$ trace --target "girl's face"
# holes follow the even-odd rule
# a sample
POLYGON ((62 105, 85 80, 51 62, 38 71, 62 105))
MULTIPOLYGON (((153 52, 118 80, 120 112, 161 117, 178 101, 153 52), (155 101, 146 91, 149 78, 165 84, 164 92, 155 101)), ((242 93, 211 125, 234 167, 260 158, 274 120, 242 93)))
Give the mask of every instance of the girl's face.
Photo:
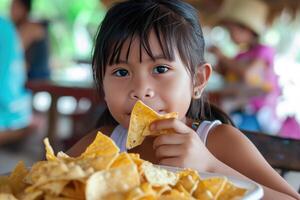
POLYGON ((247 28, 241 26, 234 23, 227 23, 226 25, 229 31, 231 37, 234 43, 235 42, 237 44, 251 44, 254 39, 254 35, 253 35, 252 31, 247 28))
POLYGON ((24 5, 18 0, 13 0, 11 6, 10 10, 11 8, 10 14, 12 19, 15 24, 19 24, 19 22, 25 19, 28 14, 26 9, 24 5))
POLYGON ((182 62, 177 52, 176 51, 174 61, 169 61, 165 59, 155 34, 150 33, 149 43, 155 58, 154 62, 142 47, 141 53, 141 63, 140 60, 140 41, 137 37, 132 41, 128 58, 128 62, 126 62, 126 57, 129 41, 124 44, 120 56, 120 64, 108 65, 103 80, 103 85, 106 103, 112 115, 123 127, 128 128, 132 108, 137 100, 141 100, 157 112, 162 114, 174 111, 178 112, 181 120, 185 121, 185 117, 191 102, 193 87, 191 77, 186 67, 182 62))

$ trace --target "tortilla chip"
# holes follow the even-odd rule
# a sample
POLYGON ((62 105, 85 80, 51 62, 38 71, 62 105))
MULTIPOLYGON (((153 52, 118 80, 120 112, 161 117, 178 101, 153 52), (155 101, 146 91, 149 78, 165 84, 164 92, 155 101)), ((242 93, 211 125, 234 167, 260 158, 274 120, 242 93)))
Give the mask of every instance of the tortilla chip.
POLYGON ((136 187, 140 184, 140 179, 138 171, 136 165, 124 165, 120 167, 94 173, 87 181, 86 186, 86 200, 99 200, 106 199, 105 196, 115 193, 121 193, 126 192, 136 187))
POLYGON ((102 133, 100 132, 98 132, 96 137, 92 144, 88 146, 85 152, 81 154, 80 158, 93 157, 100 156, 111 155, 119 152, 120 151, 119 149, 113 141, 108 137, 102 133))
POLYGON ((213 177, 205 179, 204 178, 203 182, 207 190, 209 190, 212 194, 214 198, 214 199, 218 199, 219 195, 221 194, 224 189, 225 186, 228 181, 229 180, 225 177, 213 177))
POLYGON ((110 168, 117 168, 121 166, 128 165, 134 165, 134 161, 131 158, 128 153, 127 153, 124 152, 120 154, 111 165, 110 168))
POLYGON ((156 135, 167 134, 173 132, 170 130, 166 130, 158 132, 151 132, 149 128, 150 124, 156 120, 174 118, 178 118, 178 113, 174 112, 163 115, 161 115, 157 113, 152 109, 139 100, 140 101, 137 101, 131 113, 130 124, 129 126, 127 139, 126 143, 126 147, 127 149, 131 149, 141 144, 144 140, 146 136, 152 135, 156 135))
POLYGON ((16 195, 20 193, 25 189, 26 185, 26 184, 23 179, 29 173, 25 166, 24 161, 23 163, 22 161, 18 163, 13 171, 9 177, 10 187, 11 185, 12 190, 14 195, 16 195))
POLYGON ((225 185, 224 189, 223 189, 218 198, 224 200, 229 200, 234 198, 243 197, 247 191, 246 189, 240 188, 233 185, 233 184, 229 182, 228 181, 225 185))
POLYGON ((14 195, 7 193, 1 193, 0 195, 0 199, 3 200, 17 200, 14 195))
POLYGON ((175 173, 168 171, 165 169, 153 166, 153 164, 149 162, 144 162, 142 165, 142 170, 143 168, 144 175, 147 180, 151 185, 155 186, 174 185, 172 186, 176 185, 178 178, 178 177, 175 173))
POLYGON ((198 184, 197 184, 200 179, 199 176, 198 172, 194 170, 190 169, 186 169, 186 170, 179 172, 179 179, 177 183, 178 187, 180 185, 184 187, 184 189, 190 193, 191 195, 195 191, 198 184))
POLYGON ((7 176, 0 176, 0 193, 12 193, 12 187, 11 189, 10 184, 9 177, 7 176))
POLYGON ((53 160, 58 160, 54 153, 54 151, 50 144, 48 137, 47 139, 46 137, 43 141, 45 146, 46 154, 46 159, 50 161, 53 160))
POLYGON ((55 181, 47 182, 47 183, 40 186, 39 189, 43 191, 48 194, 55 196, 59 196, 59 194, 61 194, 64 188, 68 183, 69 181, 62 180, 60 181, 55 181))

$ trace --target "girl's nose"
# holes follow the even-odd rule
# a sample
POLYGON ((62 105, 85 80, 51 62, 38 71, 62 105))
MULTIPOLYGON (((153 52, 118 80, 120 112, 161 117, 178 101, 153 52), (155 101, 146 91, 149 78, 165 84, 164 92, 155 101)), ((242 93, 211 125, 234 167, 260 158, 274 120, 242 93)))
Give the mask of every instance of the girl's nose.
POLYGON ((153 98, 155 93, 154 92, 152 89, 146 89, 144 90, 134 90, 130 92, 130 98, 134 99, 135 100, 144 100, 153 98))

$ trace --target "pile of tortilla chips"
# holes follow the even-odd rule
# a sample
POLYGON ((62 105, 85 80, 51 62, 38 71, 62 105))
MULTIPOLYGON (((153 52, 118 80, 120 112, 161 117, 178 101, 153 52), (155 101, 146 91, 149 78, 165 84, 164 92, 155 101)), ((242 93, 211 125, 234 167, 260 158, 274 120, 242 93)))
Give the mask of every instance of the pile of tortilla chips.
POLYGON ((159 199, 163 200, 180 199, 220 199, 224 200, 229 199, 236 199, 243 196, 247 190, 235 186, 224 177, 211 178, 202 180, 196 171, 189 169, 175 173, 155 166, 150 163, 139 158, 139 154, 120 153, 118 148, 110 138, 100 133, 98 133, 93 143, 78 157, 70 157, 62 152, 55 155, 47 139, 43 140, 46 146, 46 156, 47 160, 38 162, 33 165, 29 171, 21 161, 9 176, 0 177, 0 199, 14 200, 17 199, 32 200, 47 199, 67 200, 76 199, 99 200, 148 200, 159 199))

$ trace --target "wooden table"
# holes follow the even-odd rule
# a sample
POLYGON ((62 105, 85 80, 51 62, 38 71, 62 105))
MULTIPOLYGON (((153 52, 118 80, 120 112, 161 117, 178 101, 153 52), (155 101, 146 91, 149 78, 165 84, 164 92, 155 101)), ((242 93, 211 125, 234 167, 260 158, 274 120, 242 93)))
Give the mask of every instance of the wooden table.
POLYGON ((39 92, 48 92, 51 97, 51 102, 48 114, 48 125, 47 136, 49 139, 52 145, 53 143, 54 150, 57 143, 57 136, 56 129, 58 116, 57 103, 59 98, 63 96, 71 96, 78 100, 82 98, 86 98, 90 100, 92 104, 98 104, 103 102, 102 95, 97 95, 97 91, 95 87, 94 87, 92 83, 82 82, 57 81, 42 81, 38 80, 36 81, 27 81, 26 87, 34 93, 39 92))

